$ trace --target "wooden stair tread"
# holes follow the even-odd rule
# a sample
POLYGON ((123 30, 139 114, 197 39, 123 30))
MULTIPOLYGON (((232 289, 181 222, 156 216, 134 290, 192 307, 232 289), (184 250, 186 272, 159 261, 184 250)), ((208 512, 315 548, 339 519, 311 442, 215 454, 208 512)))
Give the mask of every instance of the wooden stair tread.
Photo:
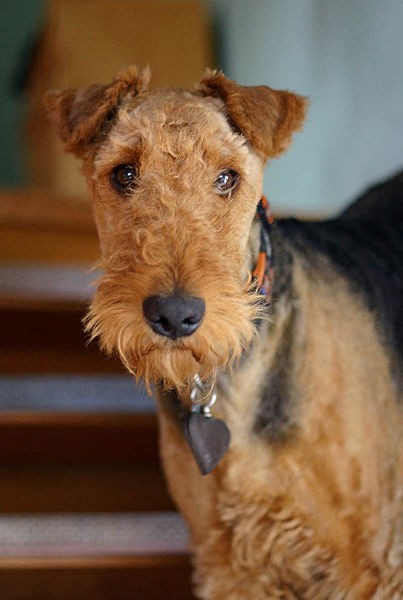
POLYGON ((85 559, 94 562, 100 559, 111 561, 118 558, 176 555, 187 555, 189 551, 188 535, 185 524, 179 514, 171 512, 159 513, 73 514, 19 515, 0 515, 0 567, 8 565, 11 558, 64 559, 85 559))

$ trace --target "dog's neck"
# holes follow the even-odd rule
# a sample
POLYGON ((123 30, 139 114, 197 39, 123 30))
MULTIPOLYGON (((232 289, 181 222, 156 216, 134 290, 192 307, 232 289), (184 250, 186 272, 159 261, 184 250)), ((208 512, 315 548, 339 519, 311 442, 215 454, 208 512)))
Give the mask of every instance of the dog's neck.
MULTIPOLYGON (((293 261, 291 252, 275 223, 270 222, 270 233, 269 248, 266 259, 266 286, 268 277, 269 289, 262 285, 262 309, 256 323, 258 334, 250 347, 245 351, 236 368, 229 371, 221 371, 216 374, 215 381, 206 382, 206 387, 217 388, 218 394, 217 413, 221 414, 223 397, 231 395, 231 387, 237 387, 237 374, 242 376, 252 362, 254 354, 262 346, 269 344, 273 347, 272 368, 268 371, 273 375, 267 378, 267 364, 264 369, 265 379, 259 383, 259 395, 261 399, 256 410, 256 431, 264 431, 274 437, 281 436, 286 425, 285 408, 281 402, 288 377, 286 371, 289 361, 288 350, 296 315, 293 309, 292 274, 293 261), (279 430, 277 420, 272 418, 274 413, 281 421, 281 433, 279 430)), ((265 226, 261 216, 253 224, 250 232, 249 249, 246 269, 251 272, 262 251, 261 239, 262 228, 265 226)), ((167 397, 180 421, 186 419, 186 413, 191 407, 190 397, 191 387, 180 395, 175 392, 168 392, 167 397)))
MULTIPOLYGON (((262 252, 262 229, 267 234, 265 271, 263 275, 265 282, 260 287, 262 309, 256 321, 258 333, 252 344, 244 353, 238 363, 238 368, 231 369, 229 372, 223 371, 218 372, 212 381, 205 382, 207 387, 217 384, 219 388, 227 387, 238 370, 242 370, 249 357, 253 354, 255 347, 262 343, 266 343, 266 338, 273 339, 273 345, 281 344, 280 338, 284 336, 288 337, 290 330, 289 323, 294 320, 293 312, 293 285, 292 281, 293 255, 275 221, 271 220, 267 225, 266 220, 268 212, 266 205, 266 210, 258 210, 250 231, 247 256, 244 269, 245 273, 252 273, 257 282, 256 267, 259 260, 259 256, 262 252)), ((189 408, 189 400, 191 388, 180 395, 183 403, 189 408)))
MULTIPOLYGON (((291 366, 295 361, 291 354, 293 345, 292 340, 298 329, 298 314, 293 274, 294 262, 293 253, 283 236, 280 228, 275 222, 270 225, 270 244, 271 248, 270 265, 271 276, 270 287, 270 294, 262 297, 262 310, 256 322, 257 334, 252 344, 245 352, 238 364, 238 368, 228 372, 220 372, 217 377, 218 395, 217 412, 230 422, 231 418, 231 408, 233 396, 241 389, 247 406, 244 424, 259 434, 265 435, 273 440, 280 440, 287 436, 292 421, 294 393, 289 384, 293 377, 291 366), (255 360, 258 353, 264 353, 264 360, 255 360), (244 389, 244 381, 249 382, 244 389)), ((259 257, 262 222, 258 220, 252 224, 248 246, 249 251, 246 267, 251 272, 259 257)))
MULTIPOLYGON (((293 395, 289 385, 291 374, 287 371, 291 360, 292 339, 296 316, 292 300, 292 256, 279 230, 273 222, 266 222, 267 212, 260 211, 259 218, 252 225, 249 243, 248 265, 255 265, 264 250, 266 254, 264 268, 260 273, 259 290, 262 295, 262 309, 257 324, 258 333, 253 344, 244 354, 237 367, 229 372, 216 373, 215 382, 206 382, 206 389, 211 386, 211 394, 217 394, 218 400, 214 413, 231 425, 234 395, 240 386, 238 379, 251 381, 250 390, 245 390, 245 409, 249 414, 246 420, 255 433, 279 441, 287 436, 292 420, 293 411, 291 406, 293 395), (253 360, 255 353, 262 351, 267 352, 267 345, 271 345, 270 364, 253 360), (256 364, 264 364, 263 373, 248 375, 249 369, 253 371, 256 364), (262 247, 262 237, 266 237, 265 243, 262 247)), ((192 387, 180 394, 175 390, 168 391, 159 388, 159 396, 165 407, 171 414, 184 435, 186 434, 192 407, 192 387)), ((203 405, 208 404, 211 395, 202 398, 203 405)), ((247 266, 250 272, 254 267, 247 266)))
POLYGON ((248 250, 245 261, 244 272, 253 274, 260 291, 268 306, 269 310, 274 308, 281 297, 291 289, 292 254, 283 237, 272 214, 270 206, 264 195, 258 205, 255 220, 252 225, 247 246, 248 250))

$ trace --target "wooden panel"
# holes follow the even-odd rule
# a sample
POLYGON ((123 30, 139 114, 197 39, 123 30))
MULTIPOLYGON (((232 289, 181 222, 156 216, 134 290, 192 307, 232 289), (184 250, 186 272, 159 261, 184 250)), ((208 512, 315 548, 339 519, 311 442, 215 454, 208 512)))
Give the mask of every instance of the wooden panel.
POLYGON ((116 0, 111 4, 110 0, 99 0, 93 2, 86 0, 75 0, 73 11, 70 0, 54 0, 50 5, 49 23, 54 42, 53 49, 57 52, 58 70, 52 74, 59 84, 78 87, 97 81, 102 82, 113 77, 118 70, 129 64, 136 64, 141 67, 149 65, 153 71, 155 84, 166 86, 193 86, 207 66, 211 66, 212 56, 210 34, 205 6, 201 1, 165 0, 116 0), (86 59, 84 69, 82 55, 84 50, 86 59))
POLYGON ((32 309, 22 310, 6 309, 0 310, 0 373, 74 373, 123 372, 123 368, 117 359, 109 359, 99 351, 97 343, 88 344, 88 337, 83 330, 82 319, 84 315, 83 308, 79 306, 74 310, 61 304, 58 310, 32 309))
POLYGON ((142 598, 149 600, 192 600, 190 559, 186 556, 162 556, 160 557, 138 557, 131 559, 108 559, 92 561, 68 560, 60 561, 56 559, 45 561, 28 560, 24 561, 0 561, 0 587, 2 600, 85 600, 136 600, 142 598))
POLYGON ((85 263, 89 268, 99 260, 99 247, 98 240, 95 234, 65 232, 35 230, 29 231, 20 229, 16 227, 5 227, 0 229, 0 256, 2 261, 27 262, 28 257, 30 262, 67 263, 85 263))
POLYGON ((13 463, 69 464, 80 463, 116 463, 133 464, 158 460, 158 429, 156 416, 152 414, 60 414, 37 412, 20 412, 16 413, 0 413, 0 464, 13 463))
POLYGON ((74 198, 63 197, 36 189, 19 188, 12 190, 0 190, 0 227, 14 227, 26 230, 38 229, 42 231, 47 230, 52 230, 77 233, 86 233, 95 235, 95 224, 90 204, 74 198))
POLYGON ((28 513, 92 512, 169 511, 175 509, 168 493, 164 477, 157 462, 148 462, 132 465, 114 463, 96 464, 46 465, 20 464, 0 465, 0 513, 28 513))
POLYGON ((101 356, 98 351, 93 352, 84 347, 81 353, 74 350, 65 349, 67 351, 58 350, 58 354, 51 350, 34 348, 30 351, 22 348, 11 348, 6 355, 0 356, 0 372, 11 374, 54 373, 99 373, 122 372, 122 368, 120 364, 101 356))
POLYGON ((40 187, 85 198, 87 194, 84 179, 79 171, 79 161, 71 155, 63 153, 54 128, 46 121, 43 109, 43 94, 51 88, 87 86, 95 82, 108 82, 120 70, 130 64, 136 64, 140 67, 151 65, 154 85, 183 86, 193 86, 202 76, 206 67, 212 67, 212 48, 209 21, 204 3, 200 1, 162 0, 149 1, 145 0, 99 0, 95 1, 81 0, 54 0, 49 3, 48 26, 31 72, 31 114, 29 129, 30 156, 32 179, 40 187))
POLYGON ((35 189, 19 189, 13 191, 1 190, 0 195, 0 258, 1 262, 81 264, 88 268, 99 260, 99 247, 92 210, 89 202, 83 202, 73 198, 64 198, 35 189))

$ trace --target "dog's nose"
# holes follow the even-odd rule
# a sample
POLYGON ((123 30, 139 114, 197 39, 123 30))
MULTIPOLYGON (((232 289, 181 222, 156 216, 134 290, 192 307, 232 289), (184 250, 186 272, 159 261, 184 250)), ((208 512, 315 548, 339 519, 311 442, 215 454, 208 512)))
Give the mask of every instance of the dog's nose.
POLYGON ((185 336, 190 336, 197 330, 203 319, 205 312, 205 303, 203 299, 196 297, 192 297, 176 293, 168 296, 156 295, 147 297, 143 302, 143 310, 145 318, 155 333, 174 339, 185 336))

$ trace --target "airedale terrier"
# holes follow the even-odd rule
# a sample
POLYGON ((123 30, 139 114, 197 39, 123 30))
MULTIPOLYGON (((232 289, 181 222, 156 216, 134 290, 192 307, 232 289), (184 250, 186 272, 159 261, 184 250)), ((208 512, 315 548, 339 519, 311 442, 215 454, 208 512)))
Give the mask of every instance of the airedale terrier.
POLYGON ((286 220, 274 223, 262 194, 262 172, 265 162, 287 150, 293 133, 301 128, 308 103, 304 97, 264 86, 244 87, 216 72, 209 72, 195 90, 149 89, 149 74, 130 67, 107 85, 50 93, 46 104, 67 149, 83 159, 83 169, 92 194, 104 268, 86 324, 107 352, 117 352, 130 372, 157 390, 162 458, 171 493, 191 531, 196 595, 205 600, 224 600, 276 598, 322 600, 402 599, 403 595, 402 472, 402 405, 397 402, 402 383, 398 363, 403 346, 398 312, 403 254, 398 222, 402 211, 402 179, 370 193, 369 202, 360 201, 337 219, 317 223, 286 220), (397 188, 395 202, 387 200, 391 189, 397 188))

